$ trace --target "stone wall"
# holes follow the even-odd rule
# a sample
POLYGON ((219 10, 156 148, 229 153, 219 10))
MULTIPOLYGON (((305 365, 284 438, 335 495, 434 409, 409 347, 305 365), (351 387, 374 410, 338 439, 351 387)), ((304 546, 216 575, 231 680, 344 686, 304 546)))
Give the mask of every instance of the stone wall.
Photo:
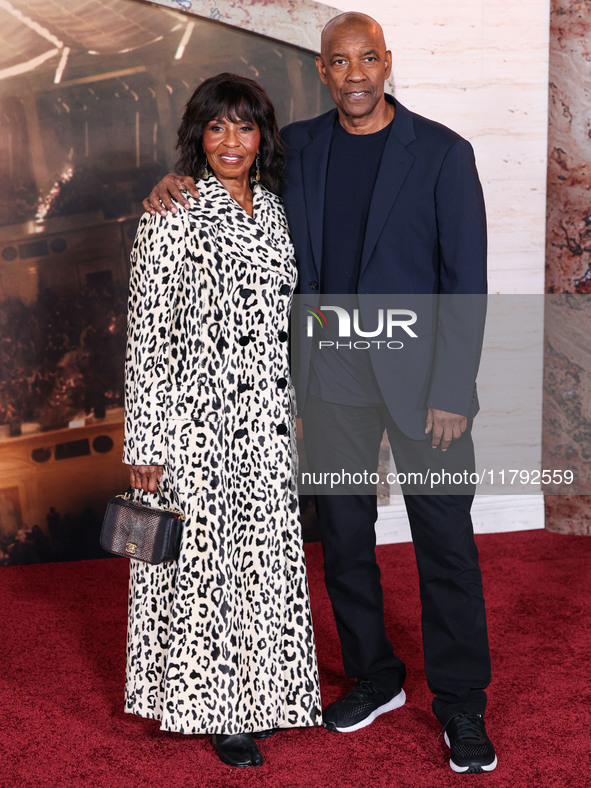
MULTIPOLYGON (((550 26, 550 84, 546 253, 546 292, 554 295, 546 312, 543 467, 570 467, 591 490, 591 132, 591 4, 585 0, 552 0, 550 26)), ((591 534, 591 496, 565 496, 548 496, 546 500, 546 527, 550 530, 567 533, 591 534)))

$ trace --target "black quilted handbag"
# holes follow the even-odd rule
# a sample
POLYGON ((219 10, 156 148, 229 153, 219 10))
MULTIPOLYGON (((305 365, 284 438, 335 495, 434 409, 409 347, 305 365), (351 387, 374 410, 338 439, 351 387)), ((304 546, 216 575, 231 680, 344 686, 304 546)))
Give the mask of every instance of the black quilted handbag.
POLYGON ((178 558, 184 517, 183 513, 169 507, 159 485, 158 487, 159 502, 165 508, 158 508, 145 505, 141 500, 134 498, 134 492, 130 486, 125 494, 112 498, 107 505, 100 536, 100 545, 108 552, 146 562, 155 565, 178 558))

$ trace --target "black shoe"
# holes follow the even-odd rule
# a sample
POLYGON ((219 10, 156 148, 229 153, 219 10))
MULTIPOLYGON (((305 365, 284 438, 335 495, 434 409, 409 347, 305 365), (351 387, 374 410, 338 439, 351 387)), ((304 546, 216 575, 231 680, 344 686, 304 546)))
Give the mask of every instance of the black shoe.
POLYGON ((258 740, 266 739, 276 734, 278 729, 269 729, 267 730, 263 730, 252 733, 251 735, 253 739, 258 740))
POLYGON ((495 769, 497 765, 497 760, 494 747, 486 732, 483 716, 475 713, 461 713, 456 715, 445 725, 445 742, 451 750, 451 757, 449 763, 452 770, 459 773, 476 773, 489 772, 495 769))
POLYGON ((352 732, 369 725, 380 715, 398 708, 405 704, 406 696, 403 689, 393 695, 385 691, 374 682, 370 680, 361 680, 348 695, 327 707, 323 713, 323 721, 324 727, 330 730, 340 732, 352 732))
POLYGON ((262 765, 263 759, 261 754, 251 734, 242 734, 228 735, 212 734, 211 740, 221 761, 231 766, 237 767, 258 766, 262 765))

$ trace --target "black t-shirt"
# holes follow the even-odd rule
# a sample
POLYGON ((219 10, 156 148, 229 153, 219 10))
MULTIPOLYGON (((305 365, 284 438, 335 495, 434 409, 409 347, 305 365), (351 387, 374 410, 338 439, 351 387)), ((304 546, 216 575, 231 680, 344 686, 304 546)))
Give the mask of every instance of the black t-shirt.
MULTIPOLYGON (((337 120, 334 128, 328 162, 324 210, 323 251, 321 270, 321 292, 326 295, 335 294, 357 294, 360 265, 369 208, 386 141, 392 124, 372 134, 360 135, 347 133, 337 120)), ((309 393, 326 401, 349 405, 372 406, 382 403, 367 350, 324 348, 320 351, 316 341, 311 361, 309 393)), ((358 304, 353 296, 350 300, 351 310, 358 304)))

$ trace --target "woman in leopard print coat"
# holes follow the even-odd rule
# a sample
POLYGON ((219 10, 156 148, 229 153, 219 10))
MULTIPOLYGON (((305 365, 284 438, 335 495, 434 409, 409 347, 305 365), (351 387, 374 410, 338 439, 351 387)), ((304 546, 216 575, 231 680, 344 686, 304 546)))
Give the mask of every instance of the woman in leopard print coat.
POLYGON ((189 210, 142 218, 132 252, 126 366, 125 462, 130 465, 132 486, 153 492, 159 479, 186 516, 179 561, 154 566, 131 560, 125 710, 161 722, 161 729, 189 734, 210 733, 219 758, 232 765, 257 765, 263 762, 254 738, 263 738, 277 729, 321 724, 319 689, 303 549, 298 519, 293 391, 288 368, 288 318, 297 272, 281 200, 274 194, 280 183, 283 152, 271 103, 256 82, 223 73, 200 84, 187 105, 179 133, 182 171, 210 174, 198 181, 200 200, 189 198, 189 210))

